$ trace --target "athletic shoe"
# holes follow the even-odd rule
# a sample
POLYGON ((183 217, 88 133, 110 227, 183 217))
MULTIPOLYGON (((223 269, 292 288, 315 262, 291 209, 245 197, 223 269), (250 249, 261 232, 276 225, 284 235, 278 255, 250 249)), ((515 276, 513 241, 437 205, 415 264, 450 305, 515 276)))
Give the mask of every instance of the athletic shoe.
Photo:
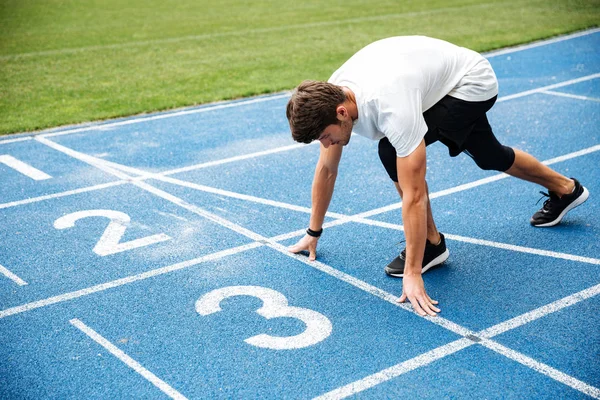
MULTIPOLYGON (((441 240, 439 244, 434 246, 428 239, 426 242, 422 266, 422 273, 423 273, 432 268, 441 264, 449 258, 449 252, 446 247, 444 235, 440 233, 441 240)), ((399 256, 394 259, 389 265, 385 267, 385 273, 390 276, 395 277, 403 277, 406 257, 406 249, 404 249, 399 256)))
POLYGON ((572 177, 575 183, 575 187, 572 193, 560 197, 555 193, 549 190, 549 193, 539 192, 548 198, 544 203, 542 208, 533 215, 530 221, 531 225, 538 227, 550 227, 558 224, 567 212, 585 202, 589 196, 588 190, 572 177))

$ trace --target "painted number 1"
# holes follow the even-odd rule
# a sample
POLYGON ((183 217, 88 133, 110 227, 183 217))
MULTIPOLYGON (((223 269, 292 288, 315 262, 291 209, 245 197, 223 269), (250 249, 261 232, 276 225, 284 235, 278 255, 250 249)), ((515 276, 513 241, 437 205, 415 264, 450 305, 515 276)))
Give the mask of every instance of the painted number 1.
POLYGON ((232 286, 215 290, 204 295, 196 303, 195 308, 199 314, 205 316, 221 311, 220 304, 222 300, 235 296, 250 296, 258 298, 263 301, 263 306, 255 312, 267 319, 282 317, 288 317, 301 320, 306 326, 305 331, 298 335, 286 337, 278 337, 265 334, 260 334, 243 340, 247 343, 258 347, 279 350, 298 349, 313 345, 327 338, 332 333, 332 325, 329 319, 319 312, 304 308, 288 306, 288 301, 284 295, 272 289, 256 286, 232 286))
POLYGON ((125 232, 127 224, 130 222, 130 217, 126 214, 122 212, 110 210, 88 210, 72 213, 64 216, 58 219, 54 222, 55 229, 64 229, 74 227, 76 221, 83 218, 92 217, 104 217, 110 219, 110 223, 93 250, 97 254, 101 256, 106 256, 146 246, 171 239, 167 234, 160 234, 149 236, 126 242, 120 242, 121 239, 125 232))

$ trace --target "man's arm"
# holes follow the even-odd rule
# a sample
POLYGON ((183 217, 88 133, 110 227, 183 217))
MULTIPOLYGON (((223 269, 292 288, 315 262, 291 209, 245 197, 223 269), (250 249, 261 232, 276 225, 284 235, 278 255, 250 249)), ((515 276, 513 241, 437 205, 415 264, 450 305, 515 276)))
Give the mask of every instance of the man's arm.
MULTIPOLYGON (((339 145, 331 145, 326 148, 321 143, 320 152, 320 156, 316 166, 312 187, 312 208, 309 226, 311 230, 317 231, 321 230, 326 213, 331 200, 337 175, 339 163, 342 155, 343 146, 339 145)), ((289 247, 288 250, 295 253, 305 250, 309 250, 309 260, 316 260, 316 250, 318 239, 307 234, 298 242, 293 246, 289 247)))
POLYGON ((416 312, 423 316, 428 315, 435 316, 440 310, 435 306, 436 302, 427 295, 421 275, 422 265, 427 233, 427 208, 428 200, 427 187, 425 179, 426 167, 426 149, 424 139, 414 152, 405 157, 396 157, 398 181, 403 193, 402 216, 406 240, 406 257, 403 281, 403 293, 400 299, 401 303, 408 298, 416 312))

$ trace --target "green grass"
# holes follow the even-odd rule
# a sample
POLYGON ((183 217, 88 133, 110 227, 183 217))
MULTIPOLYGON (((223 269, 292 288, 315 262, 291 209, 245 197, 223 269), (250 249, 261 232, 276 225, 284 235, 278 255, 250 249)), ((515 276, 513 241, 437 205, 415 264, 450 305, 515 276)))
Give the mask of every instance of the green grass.
POLYGON ((0 10, 0 134, 25 131, 147 112, 290 89, 304 79, 325 79, 354 52, 374 40, 393 35, 422 34, 441 38, 480 51, 526 42, 598 25, 600 21, 600 0, 464 0, 456 1, 308 0, 304 1, 272 0, 176 0, 84 0, 1 0, 0 10))

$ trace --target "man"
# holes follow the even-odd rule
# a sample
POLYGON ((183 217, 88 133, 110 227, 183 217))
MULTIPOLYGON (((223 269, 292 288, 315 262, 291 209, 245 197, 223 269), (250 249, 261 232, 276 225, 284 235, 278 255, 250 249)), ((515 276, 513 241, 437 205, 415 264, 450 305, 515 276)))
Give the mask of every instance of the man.
POLYGON ((414 309, 421 315, 436 315, 438 302, 427 296, 421 274, 430 268, 444 262, 449 256, 443 235, 438 232, 432 216, 425 177, 426 169, 426 146, 439 141, 448 147, 451 157, 465 151, 481 169, 502 171, 515 177, 539 184, 549 189, 549 198, 529 222, 534 226, 545 227, 558 224, 567 212, 587 200, 589 193, 577 180, 558 174, 527 153, 500 144, 494 135, 485 114, 493 106, 498 94, 497 79, 488 61, 476 52, 436 39, 419 36, 386 38, 368 45, 353 56, 325 82, 305 81, 296 88, 287 106, 287 115, 294 140, 305 143, 320 140, 321 147, 312 187, 312 210, 307 234, 295 245, 288 249, 293 252, 309 250, 309 259, 314 260, 324 218, 332 196, 343 146, 348 144, 352 132, 379 141, 379 156, 403 201, 402 215, 407 247, 384 270, 389 276, 403 277, 403 292, 399 302, 409 299, 414 309))

